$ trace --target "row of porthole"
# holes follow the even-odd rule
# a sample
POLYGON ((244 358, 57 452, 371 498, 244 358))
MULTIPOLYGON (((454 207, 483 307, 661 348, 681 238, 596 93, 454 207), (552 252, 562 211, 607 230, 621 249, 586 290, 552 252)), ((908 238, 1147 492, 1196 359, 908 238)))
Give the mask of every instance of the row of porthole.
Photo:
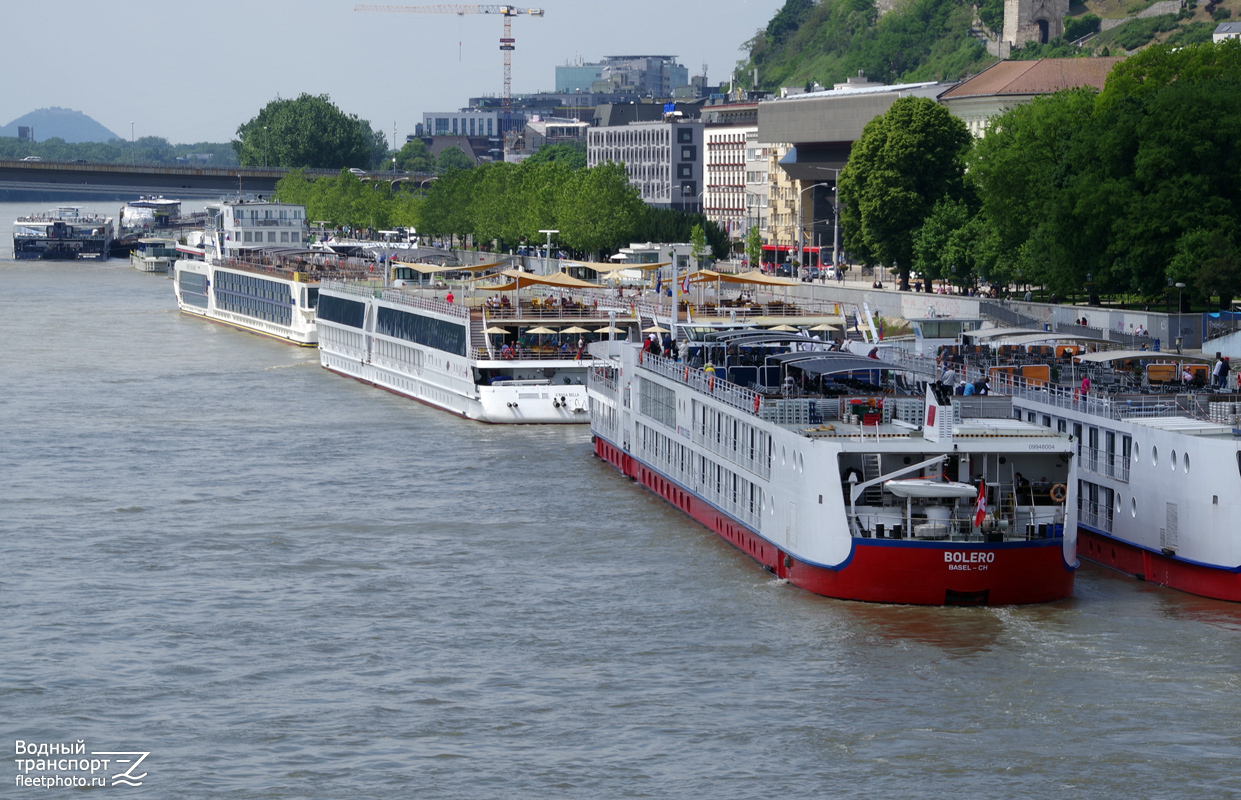
MULTIPOLYGON (((802 454, 794 450, 792 456, 792 468, 799 473, 804 473, 804 460, 802 454)), ((789 461, 787 448, 782 445, 781 452, 781 465, 788 465, 789 461)))
MULTIPOLYGON (((1178 463, 1178 457, 1176 450, 1172 450, 1170 458, 1171 469, 1175 472, 1178 468, 1179 463, 1187 475, 1190 471, 1190 456, 1187 452, 1183 454, 1183 458, 1178 463)), ((1153 467, 1158 467, 1159 461, 1159 455, 1157 446, 1151 446, 1151 462, 1153 467)), ((1133 461, 1137 463, 1139 459, 1139 444, 1135 441, 1133 447, 1133 461)))

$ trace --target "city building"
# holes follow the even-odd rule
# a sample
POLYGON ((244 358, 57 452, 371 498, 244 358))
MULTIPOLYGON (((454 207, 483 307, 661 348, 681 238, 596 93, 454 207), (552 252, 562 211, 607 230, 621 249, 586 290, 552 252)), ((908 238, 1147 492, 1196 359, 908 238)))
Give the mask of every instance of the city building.
POLYGON ((1241 22, 1220 22, 1213 31, 1212 40, 1215 44, 1230 38, 1241 38, 1241 22))
POLYGON ((705 148, 704 179, 705 187, 703 211, 708 220, 713 221, 727 232, 732 239, 741 238, 746 232, 746 144, 748 135, 757 133, 757 125, 709 124, 704 128, 705 148))
POLYGON ((752 131, 747 131, 746 138, 745 165, 745 193, 746 215, 744 227, 739 238, 748 237, 750 228, 756 224, 761 235, 765 241, 769 235, 770 162, 771 150, 770 146, 758 142, 757 124, 752 131))
POLYGON ((452 112, 423 112, 423 133, 428 136, 442 136, 446 135, 476 137, 487 137, 500 135, 502 131, 501 127, 502 111, 490 111, 474 109, 452 112))
POLYGON ((620 92, 642 96, 662 98, 671 97, 674 89, 690 84, 688 68, 676 62, 676 56, 660 55, 617 55, 604 57, 601 62, 562 65, 555 68, 556 92, 620 92))
POLYGON ((1068 13, 1070 4, 1069 0, 1005 0, 1001 41, 1013 47, 1019 48, 1030 42, 1045 44, 1064 34, 1064 18, 1068 13))
POLYGON ((553 118, 549 119, 534 118, 527 122, 525 129, 512 148, 506 150, 504 160, 513 163, 519 163, 546 145, 567 144, 578 144, 585 145, 589 123, 574 119, 553 118))
POLYGON ((1002 61, 946 91, 939 98, 939 102, 964 122, 975 137, 983 137, 993 118, 1019 104, 1029 102, 1035 97, 1064 89, 1088 86, 1101 90, 1110 71, 1123 57, 1077 58, 1043 59, 1035 61, 1002 61))
POLYGON ((631 184, 637 188, 644 203, 655 207, 697 211, 701 210, 703 174, 703 123, 694 121, 684 121, 669 115, 669 119, 655 122, 636 122, 625 125, 589 129, 587 139, 587 164, 592 167, 609 161, 624 164, 631 184))
POLYGON ((764 260, 794 260, 805 264, 830 263, 836 218, 835 183, 853 145, 869 121, 885 113, 899 97, 916 96, 935 99, 954 84, 931 82, 887 86, 870 83, 861 75, 829 90, 796 93, 758 103, 758 130, 755 147, 768 147, 769 193, 767 244, 772 249, 764 260))

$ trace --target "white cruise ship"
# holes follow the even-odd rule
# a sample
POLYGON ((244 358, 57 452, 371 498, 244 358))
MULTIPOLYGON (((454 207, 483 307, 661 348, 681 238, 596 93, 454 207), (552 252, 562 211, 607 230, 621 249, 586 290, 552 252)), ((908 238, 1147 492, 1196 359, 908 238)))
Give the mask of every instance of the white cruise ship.
POLYGON ((595 305, 546 303, 531 299, 508 308, 471 307, 423 295, 415 289, 327 280, 321 288, 317 313, 321 365, 332 371, 473 420, 493 423, 526 424, 587 423, 586 370, 590 356, 575 347, 580 335, 610 327, 609 314, 595 305), (558 348, 543 342, 563 337, 566 343, 558 348))
POLYGON ((1014 415, 1028 423, 1073 437, 1078 470, 1079 552, 1083 558, 1153 583, 1212 598, 1241 602, 1241 537, 1237 534, 1241 503, 1241 395, 1209 388, 1210 360, 1173 353, 1135 350, 1101 350, 1083 354, 1084 347, 1107 347, 1106 343, 1057 334, 994 331, 986 343, 948 350, 959 373, 972 380, 988 373, 993 391, 1011 395, 1014 415), (1091 380, 1083 393, 1083 376, 1091 380))
POLYGON ((931 375, 824 347, 807 335, 747 331, 710 333, 680 361, 641 352, 636 344, 599 343, 588 379, 594 453, 733 545, 778 577, 816 593, 842 599, 931 605, 1035 603, 1067 598, 1072 592, 1077 561, 1077 467, 1069 435, 1013 419, 1010 398, 953 398, 941 385, 925 382, 931 375))
POLYGON ((174 290, 181 312, 298 345, 313 346, 318 342, 315 313, 321 279, 328 277, 357 277, 367 274, 368 266, 338 257, 312 253, 304 249, 307 231, 304 207, 298 205, 240 200, 208 205, 208 228, 188 234, 186 243, 176 247, 180 256, 174 265, 174 290))

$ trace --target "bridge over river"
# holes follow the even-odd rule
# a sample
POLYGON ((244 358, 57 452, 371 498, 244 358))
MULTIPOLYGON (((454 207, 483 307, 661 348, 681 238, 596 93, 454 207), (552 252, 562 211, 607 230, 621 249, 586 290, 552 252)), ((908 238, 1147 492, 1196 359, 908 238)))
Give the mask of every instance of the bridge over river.
MULTIPOLYGON (((159 195, 179 199, 213 199, 241 192, 248 195, 266 195, 273 192, 276 182, 289 172, 287 168, 130 165, 43 161, 37 162, 0 160, 0 202, 56 202, 69 198, 96 197, 101 200, 130 200, 142 195, 159 195)), ((385 181, 405 181, 428 176, 407 176, 402 173, 375 173, 361 176, 363 180, 385 181)), ((336 176, 335 170, 304 170, 307 177, 336 176)))

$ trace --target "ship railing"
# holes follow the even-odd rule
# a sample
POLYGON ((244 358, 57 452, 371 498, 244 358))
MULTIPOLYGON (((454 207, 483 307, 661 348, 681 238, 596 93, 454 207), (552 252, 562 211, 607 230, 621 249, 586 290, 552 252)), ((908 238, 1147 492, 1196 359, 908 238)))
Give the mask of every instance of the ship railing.
POLYGON ((1128 482, 1129 478, 1129 465, 1123 455, 1097 448, 1083 447, 1079 464, 1081 468, 1092 473, 1128 482))
POLYGON ((1082 503, 1078 513, 1080 523, 1093 527, 1104 532, 1111 532, 1113 519, 1111 506, 1087 501, 1082 503))
POLYGON ((588 304, 576 303, 562 305, 556 304, 535 306, 522 301, 520 309, 510 306, 488 306, 486 310, 489 318, 498 320, 531 319, 542 321, 560 319, 576 320, 605 318, 609 311, 599 304, 592 303, 588 304))
POLYGON ((617 397, 616 368, 607 364, 596 363, 588 370, 587 377, 588 390, 593 389, 599 392, 608 394, 613 397, 617 397))
POLYGON ((259 259, 228 257, 220 260, 220 265, 291 280, 298 276, 321 281, 333 279, 345 280, 350 279, 364 279, 370 274, 365 265, 361 264, 353 265, 346 264, 334 265, 312 261, 286 261, 279 259, 259 259))
POLYGON ((1063 537, 1064 527, 1062 522, 1029 523, 1018 520, 986 518, 981 526, 974 525, 973 510, 955 509, 948 519, 932 519, 916 514, 906 519, 904 506, 895 506, 861 507, 855 512, 846 511, 846 517, 853 538, 901 539, 915 541, 992 542, 1032 541, 1063 537))
MULTIPOLYGON (((759 317, 808 317, 839 316, 842 312, 840 303, 828 301, 810 300, 799 298, 794 302, 784 300, 774 295, 747 303, 740 303, 727 301, 715 302, 707 301, 695 302, 682 294, 677 310, 688 315, 688 320, 681 318, 677 324, 691 324, 694 316, 715 318, 724 317, 735 317, 738 322, 750 321, 759 317)), ((628 300, 627 307, 640 316, 665 320, 671 320, 673 307, 671 298, 662 298, 668 302, 653 302, 643 299, 628 300)))
POLYGON ((484 361, 498 361, 502 362, 523 361, 573 361, 580 364, 591 360, 589 354, 584 350, 579 360, 576 348, 572 348, 566 351, 548 348, 544 349, 523 347, 513 355, 508 356, 504 355, 502 348, 491 350, 484 348, 471 348, 469 356, 474 359, 484 361))
POLYGON ((688 386, 698 392, 709 395, 718 401, 750 414, 758 415, 762 402, 761 396, 753 391, 727 381, 711 372, 697 369, 668 358, 639 350, 639 366, 688 386))
POLYGON ((368 282, 329 280, 322 282, 321 288, 361 297, 381 299, 388 302, 468 320, 470 316, 469 309, 461 305, 431 298, 418 297, 402 291, 397 288, 385 288, 379 284, 368 282))

